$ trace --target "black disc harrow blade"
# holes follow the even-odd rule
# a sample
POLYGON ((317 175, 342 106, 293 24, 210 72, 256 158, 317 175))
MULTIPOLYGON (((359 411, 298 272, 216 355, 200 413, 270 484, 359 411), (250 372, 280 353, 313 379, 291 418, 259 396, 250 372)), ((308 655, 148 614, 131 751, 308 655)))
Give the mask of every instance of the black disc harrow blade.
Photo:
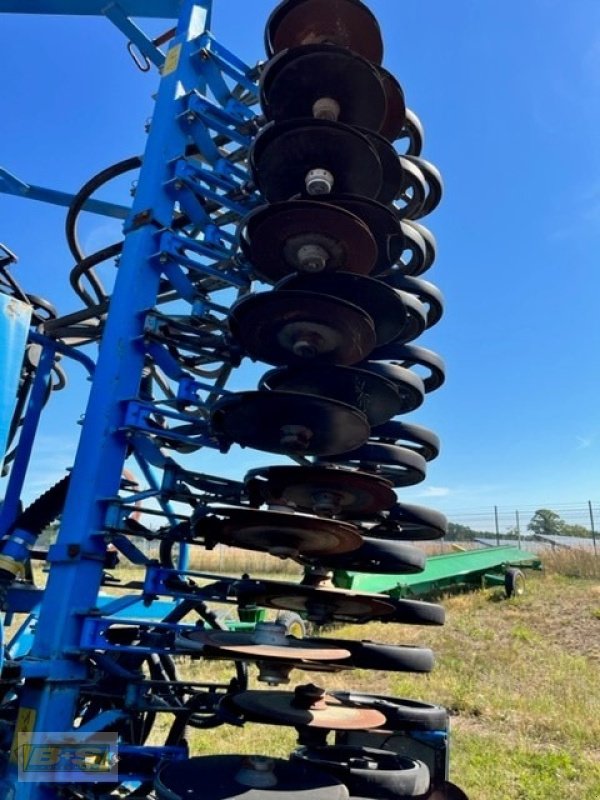
POLYGON ((375 514, 390 508, 396 503, 396 496, 389 481, 374 475, 345 469, 334 469, 318 466, 276 466, 252 470, 244 477, 251 505, 273 504, 287 506, 297 511, 335 516, 348 515, 364 515, 375 514))
POLYGON ((378 21, 370 10, 359 0, 284 0, 274 10, 268 20, 265 32, 265 47, 269 57, 282 50, 300 45, 324 42, 334 44, 354 52, 378 65, 383 57, 383 41, 378 21))
POLYGON ((259 450, 275 453, 303 456, 314 455, 332 455, 346 449, 348 443, 359 444, 368 438, 370 427, 364 414, 352 407, 337 401, 311 395, 280 391, 274 392, 261 391, 230 394, 215 403, 212 410, 211 425, 215 437, 259 450))
MULTIPOLYGON (((153 787, 158 800, 248 798, 254 800, 339 800, 392 797, 461 798, 462 792, 447 782, 444 770, 389 750, 344 744, 344 737, 361 731, 387 739, 448 731, 448 713, 440 707, 400 698, 328 690, 310 683, 283 692, 270 687, 290 683, 293 670, 329 673, 358 670, 429 673, 435 664, 429 648, 317 635, 298 639, 287 622, 295 616, 301 627, 338 624, 443 625, 444 609, 436 603, 400 596, 399 576, 426 572, 426 555, 419 542, 444 537, 447 523, 443 513, 405 502, 401 491, 426 479, 427 464, 439 455, 439 438, 428 429, 399 419, 421 407, 426 397, 445 383, 445 365, 437 353, 413 343, 443 318, 443 299, 436 287, 421 278, 436 260, 436 240, 420 220, 438 207, 444 190, 437 168, 423 157, 424 134, 420 119, 407 107, 401 82, 382 64, 384 51, 378 20, 362 0, 283 0, 272 12, 265 27, 266 64, 258 66, 260 115, 243 129, 252 136, 235 166, 245 165, 250 175, 239 194, 258 192, 262 198, 237 217, 232 267, 249 280, 229 309, 213 304, 223 318, 213 323, 231 368, 246 358, 265 366, 256 390, 226 392, 221 382, 200 410, 207 438, 225 454, 235 445, 288 457, 290 462, 250 469, 235 493, 212 492, 192 499, 192 518, 162 532, 161 566, 171 568, 173 543, 182 540, 213 549, 224 545, 286 559, 304 574, 295 580, 257 580, 246 574, 205 584, 205 572, 186 582, 176 570, 169 580, 184 598, 206 597, 236 605, 241 620, 255 620, 254 628, 231 629, 203 607, 203 624, 171 634, 174 648, 197 659, 237 661, 237 675, 222 696, 214 720, 284 725, 297 728, 300 747, 289 761, 253 756, 210 756, 162 766, 153 787), (382 576, 371 584, 390 587, 376 594, 351 589, 360 572, 382 576), (247 691, 246 665, 258 667, 258 680, 269 685, 269 691, 247 691), (337 731, 334 745, 325 741, 328 731, 337 731)), ((176 729, 181 735, 195 712, 180 708, 176 729)), ((189 355, 186 366, 198 366, 189 355)))

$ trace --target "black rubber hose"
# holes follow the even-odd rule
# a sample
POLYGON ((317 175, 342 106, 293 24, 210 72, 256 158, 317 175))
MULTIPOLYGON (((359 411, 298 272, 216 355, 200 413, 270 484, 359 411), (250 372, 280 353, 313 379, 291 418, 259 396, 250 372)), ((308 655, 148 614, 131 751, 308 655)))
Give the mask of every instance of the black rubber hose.
POLYGON ((142 160, 140 156, 135 156, 123 160, 104 169, 86 182, 76 194, 69 208, 65 223, 67 243, 72 254, 76 261, 79 262, 86 258, 81 248, 77 234, 77 219, 85 204, 96 191, 106 183, 117 177, 141 166, 142 160))
POLYGON ((108 246, 97 252, 79 261, 72 270, 70 274, 70 282, 73 289, 83 302, 89 307, 95 306, 107 300, 109 296, 105 291, 102 284, 93 271, 94 267, 103 262, 120 254, 123 248, 123 241, 108 246), (84 274, 90 282, 96 294, 97 299, 93 298, 80 283, 81 278, 84 274))
MULTIPOLYGON (((3 476, 9 474, 8 466, 15 459, 18 445, 11 450, 16 435, 24 420, 24 410, 28 402, 35 375, 35 369, 24 366, 22 370, 20 384, 17 391, 16 402, 10 424, 1 474, 3 476)), ((53 391, 61 391, 67 384, 67 378, 64 371, 55 360, 52 370, 55 379, 49 382, 42 404, 45 407, 53 391)))
MULTIPOLYGON (((118 162, 102 170, 87 181, 74 196, 68 211, 65 224, 65 230, 68 246, 75 260, 79 262, 87 258, 80 245, 77 234, 77 220, 85 204, 97 190, 110 181, 128 172, 141 167, 143 159, 139 156, 133 156, 118 162)), ((197 154, 198 150, 194 144, 186 148, 186 156, 197 154)))
MULTIPOLYGON (((81 284, 81 278, 85 275, 98 299, 100 304, 107 301, 109 297, 93 268, 104 261, 119 255, 123 248, 123 241, 114 243, 93 254, 86 256, 81 249, 77 234, 77 220, 87 200, 103 185, 109 181, 141 166, 143 161, 139 155, 122 160, 106 168, 88 180, 75 196, 68 211, 66 221, 66 237, 70 251, 77 262, 70 275, 70 281, 73 289, 87 307, 93 307, 99 304, 81 284)), ((182 229, 191 223, 186 214, 181 214, 172 222, 175 230, 182 229)), ((185 153, 186 157, 195 155, 199 152, 195 144, 187 146, 185 153)), ((169 282, 161 282, 159 293, 169 289, 169 282)))
POLYGON ((165 746, 177 746, 185 736, 186 728, 190 725, 196 729, 216 727, 223 722, 217 713, 210 717, 203 720, 196 719, 195 714, 202 709, 203 704, 206 702, 206 693, 199 693, 192 696, 186 703, 182 710, 176 714, 175 719, 165 741, 165 746))

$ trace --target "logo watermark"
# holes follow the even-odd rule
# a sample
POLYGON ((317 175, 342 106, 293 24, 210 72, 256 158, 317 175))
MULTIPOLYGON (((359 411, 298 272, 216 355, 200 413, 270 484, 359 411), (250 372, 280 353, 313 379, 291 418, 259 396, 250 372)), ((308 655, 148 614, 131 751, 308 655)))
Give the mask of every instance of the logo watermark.
POLYGON ((18 734, 16 752, 18 772, 18 780, 22 782, 58 782, 62 783, 101 782, 115 782, 118 777, 117 733, 77 733, 45 732, 35 733, 23 732, 18 734))

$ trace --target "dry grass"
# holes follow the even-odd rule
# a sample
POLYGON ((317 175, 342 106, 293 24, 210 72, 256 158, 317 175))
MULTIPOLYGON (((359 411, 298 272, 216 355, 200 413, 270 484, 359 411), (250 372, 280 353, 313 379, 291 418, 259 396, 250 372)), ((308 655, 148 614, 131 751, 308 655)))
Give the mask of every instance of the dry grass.
POLYGON ((580 549, 567 549, 558 548, 550 549, 542 555, 545 569, 550 573, 575 578, 581 578, 593 580, 600 580, 600 557, 595 555, 592 551, 580 549))
POLYGON ((285 574, 292 576, 299 576, 302 571, 300 567, 287 560, 274 557, 266 553, 255 552, 222 546, 210 551, 205 551, 200 548, 192 548, 190 554, 190 568, 201 571, 206 571, 235 576, 247 573, 252 576, 259 575, 279 576, 285 574))
MULTIPOLYGON (((377 624, 350 627, 323 634, 431 646, 437 654, 437 667, 430 676, 354 671, 331 676, 297 672, 292 675, 294 682, 318 681, 329 689, 346 689, 420 699, 445 705, 452 713, 452 741, 451 778, 466 790, 470 800, 494 800, 499 797, 520 800, 599 800, 600 791, 600 560, 588 552, 560 550, 543 554, 545 572, 528 576, 526 596, 506 601, 500 588, 445 598, 448 622, 443 629, 377 624)), ((241 729, 227 725, 212 731, 189 731, 190 753, 261 753, 284 757, 294 748, 296 737, 294 729, 248 724, 241 729)), ((225 549, 206 554, 193 552, 192 565, 194 569, 238 575, 247 572, 286 578, 287 563, 265 555, 225 549)), ((220 682, 229 680, 234 675, 230 662, 185 661, 179 665, 183 677, 220 682)), ((169 717, 161 719, 153 741, 159 742, 168 728, 169 717)), ((252 688, 266 688, 252 679, 252 688)))
MULTIPOLYGON (((452 712, 452 778, 467 790, 470 800, 492 800, 497 797, 521 800, 597 800, 600 796, 600 686, 597 679, 600 662, 600 583, 552 574, 529 576, 526 596, 507 601, 499 588, 445 599, 448 621, 443 629, 377 624, 336 629, 334 635, 432 646, 438 658, 436 669, 428 676, 356 671, 329 676, 316 673, 293 673, 294 682, 316 681, 331 689, 347 689, 419 699, 444 705, 452 712)), ((190 732, 190 746, 193 753, 228 752, 286 755, 295 744, 294 730, 249 724, 240 729, 227 726, 211 732, 190 732)), ((182 669, 195 677, 221 681, 233 675, 229 662, 194 662, 183 664, 182 669)), ((266 688, 253 680, 253 688, 266 688)))

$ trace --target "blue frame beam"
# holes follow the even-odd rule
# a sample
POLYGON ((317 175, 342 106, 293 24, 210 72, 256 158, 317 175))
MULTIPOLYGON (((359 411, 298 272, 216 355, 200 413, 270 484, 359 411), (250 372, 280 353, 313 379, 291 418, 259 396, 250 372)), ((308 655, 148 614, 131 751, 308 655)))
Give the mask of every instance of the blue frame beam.
POLYGON ((112 4, 107 6, 104 12, 105 16, 123 33, 128 37, 130 44, 135 46, 144 58, 151 62, 158 68, 162 68, 165 58, 164 54, 129 18, 120 5, 112 4))
MULTIPOLYGON (((117 496, 129 440, 124 429, 127 400, 137 396, 145 360, 143 341, 145 313, 155 304, 160 282, 160 265, 154 261, 161 230, 171 225, 175 201, 164 188, 172 175, 172 164, 186 153, 187 138, 177 119, 182 93, 203 85, 192 58, 197 46, 197 40, 209 25, 212 0, 186 0, 159 88, 154 115, 132 211, 126 226, 126 236, 102 342, 58 538, 48 558, 51 566, 31 656, 25 659, 24 669, 40 664, 48 670, 47 681, 24 682, 20 708, 35 709, 35 731, 70 731, 76 716, 79 688, 87 674, 87 666, 72 654, 79 647, 83 620, 75 611, 93 608, 97 602, 106 551, 106 513, 111 500, 117 496)), ((56 794, 51 786, 17 783, 17 800, 55 800, 56 794)), ((55 2, 22 3, 39 12, 44 5, 57 9, 55 2)), ((149 9, 160 4, 145 0, 142 4, 149 9)), ((78 8, 98 4, 72 2, 78 8)), ((125 3, 130 14, 137 3, 125 3)))
POLYGON ((118 3, 111 3, 106 0, 0 0, 0 12, 28 14, 69 15, 104 16, 110 6, 118 6, 128 17, 153 18, 177 18, 182 10, 183 0, 122 0, 118 3))
MULTIPOLYGON (((0 167, 0 193, 8 194, 28 199, 66 207, 70 207, 75 197, 73 194, 25 183, 5 169, 0 167)), ((93 199, 89 199, 82 205, 85 211, 124 220, 129 216, 130 208, 122 205, 93 199)))

